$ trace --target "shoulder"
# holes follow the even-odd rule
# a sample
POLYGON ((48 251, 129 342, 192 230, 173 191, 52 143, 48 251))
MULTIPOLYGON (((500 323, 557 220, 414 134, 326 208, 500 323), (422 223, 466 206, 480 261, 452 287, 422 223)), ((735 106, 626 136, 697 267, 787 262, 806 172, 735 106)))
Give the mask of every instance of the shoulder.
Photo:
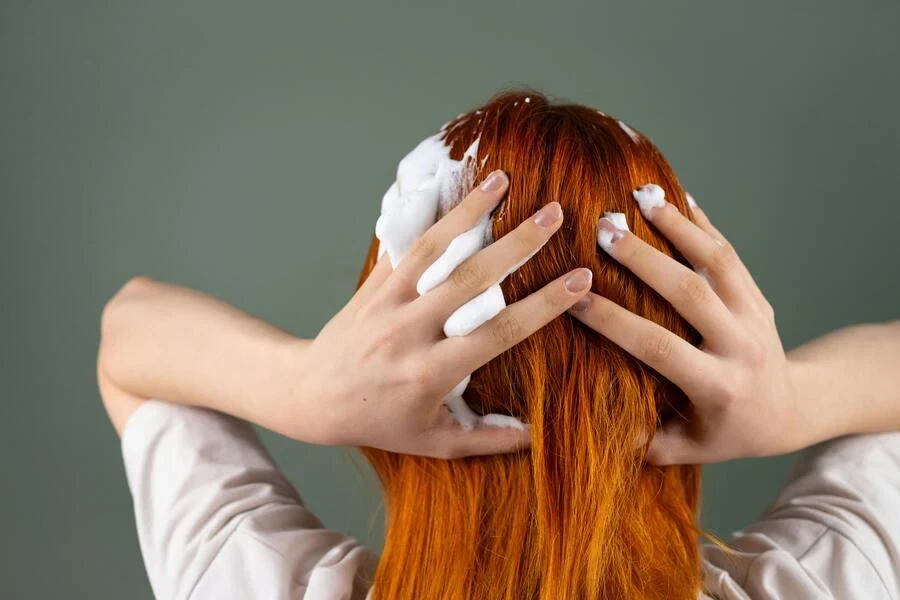
POLYGON ((736 534, 727 549, 707 545, 704 550, 707 583, 711 590, 718 589, 721 598, 769 598, 773 589, 783 597, 812 598, 898 598, 900 579, 900 432, 874 435, 848 436, 812 447, 799 455, 793 474, 762 519, 736 534))
POLYGON ((704 581, 707 593, 718 600, 759 600, 773 598, 813 599, 818 598, 865 598, 869 600, 897 600, 887 582, 868 556, 851 540, 828 528, 796 520, 764 521, 738 533, 725 549, 708 544, 703 547, 704 581))
POLYGON ((315 526, 318 522, 312 514, 301 506, 281 505, 259 511, 242 521, 198 580, 189 597, 193 600, 217 599, 223 600, 253 597, 279 599, 304 597, 326 600, 365 600, 370 589, 377 560, 374 554, 356 540, 337 531, 315 526))

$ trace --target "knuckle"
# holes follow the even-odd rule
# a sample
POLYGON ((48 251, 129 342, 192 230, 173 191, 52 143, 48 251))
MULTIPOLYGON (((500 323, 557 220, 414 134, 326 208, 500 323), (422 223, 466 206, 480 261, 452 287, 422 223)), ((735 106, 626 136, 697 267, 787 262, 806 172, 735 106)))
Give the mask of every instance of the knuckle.
POLYGON ((509 317, 498 317, 491 326, 490 333, 494 341, 501 346, 510 346, 518 342, 522 336, 522 326, 516 319, 509 317))
POLYGON ((411 387, 424 393, 435 388, 436 382, 436 374, 433 368, 425 361, 417 361, 411 363, 408 368, 406 374, 407 381, 411 387))
POLYGON ((358 324, 367 322, 374 319, 376 315, 376 309, 373 305, 373 303, 361 303, 351 315, 354 321, 358 324))
POLYGON ((733 246, 726 242, 722 242, 722 245, 716 244, 708 259, 708 265, 709 269, 716 273, 723 273, 728 271, 734 267, 737 258, 733 246))
POLYGON ((448 435, 448 431, 438 426, 427 427, 424 432, 426 445, 423 449, 423 454, 438 459, 451 460, 465 456, 464 440, 461 439, 456 428, 451 428, 452 434, 448 435))
POLYGON ((471 260, 465 262, 457 267, 451 274, 449 278, 453 285, 465 290, 478 291, 487 286, 489 282, 487 270, 480 264, 475 261, 471 260))
POLYGON ((739 385, 735 378, 723 378, 718 387, 711 401, 711 405, 719 411, 725 411, 731 409, 737 402, 739 395, 739 385))
POLYGON ((672 204, 668 204, 665 211, 667 223, 673 233, 672 237, 683 237, 691 234, 691 233, 696 226, 687 218, 672 204))
POLYGON ((691 303, 701 304, 709 301, 712 291, 707 282, 703 277, 695 273, 690 273, 681 279, 678 285, 679 292, 684 300, 691 303))
POLYGON ((442 449, 442 453, 447 460, 452 460, 461 458, 467 455, 466 449, 462 442, 454 440, 446 443, 442 449))
POLYGON ((530 222, 520 226, 502 240, 504 252, 507 256, 514 257, 519 261, 526 259, 538 249, 545 239, 543 233, 537 230, 537 226, 530 222))
POLYGON ((453 460, 464 457, 466 455, 457 444, 447 444, 437 449, 436 453, 435 451, 436 458, 446 460, 453 460))
POLYGON ((543 313, 548 314, 560 313, 567 304, 569 297, 567 293, 563 291, 562 286, 557 286, 556 289, 550 289, 542 290, 539 295, 543 309, 543 313))
POLYGON ((438 248, 436 240, 430 235, 426 234, 419 238, 413 246, 408 255, 416 262, 429 259, 437 254, 438 248))
POLYGON ((767 318, 774 323, 776 315, 774 308, 768 301, 765 301, 763 305, 764 313, 767 318))
POLYGON ((745 354, 747 360, 750 365, 756 367, 761 365, 765 362, 766 356, 765 346, 759 341, 751 338, 746 344, 745 354))
POLYGON ((591 313, 591 324, 598 328, 602 328, 614 321, 617 311, 615 306, 611 303, 602 300, 594 303, 591 313))
POLYGON ((626 265, 633 264, 638 259, 641 248, 639 244, 633 243, 632 239, 627 236, 616 242, 615 251, 618 261, 626 265))
POLYGON ((511 254, 517 257, 519 261, 523 260, 528 257, 540 246, 543 241, 544 237, 534 232, 530 232, 513 236, 511 240, 512 250, 511 254))
POLYGON ((641 344, 641 357, 644 362, 653 363, 657 363, 667 360, 671 355, 673 347, 670 337, 666 335, 657 334, 653 334, 644 338, 641 344))
POLYGON ((474 224, 485 212, 485 199, 483 193, 475 189, 457 206, 455 210, 459 211, 459 215, 464 222, 470 222, 474 224))

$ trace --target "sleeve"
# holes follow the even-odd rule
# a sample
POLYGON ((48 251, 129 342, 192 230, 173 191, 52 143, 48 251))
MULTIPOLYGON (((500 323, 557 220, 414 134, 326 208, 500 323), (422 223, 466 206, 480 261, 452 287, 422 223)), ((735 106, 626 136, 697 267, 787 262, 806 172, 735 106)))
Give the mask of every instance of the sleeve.
POLYGON ((150 584, 157 599, 301 598, 358 600, 364 598, 375 566, 374 556, 351 537, 324 528, 272 462, 249 424, 213 411, 148 400, 139 407, 127 422, 121 441, 127 479, 133 499, 138 538, 150 584))
POLYGON ((722 598, 833 598, 900 599, 900 432, 872 435, 849 436, 814 446, 800 454, 791 478, 761 520, 737 534, 729 545, 731 551, 713 546, 704 547, 704 557, 708 562, 707 583, 722 598))

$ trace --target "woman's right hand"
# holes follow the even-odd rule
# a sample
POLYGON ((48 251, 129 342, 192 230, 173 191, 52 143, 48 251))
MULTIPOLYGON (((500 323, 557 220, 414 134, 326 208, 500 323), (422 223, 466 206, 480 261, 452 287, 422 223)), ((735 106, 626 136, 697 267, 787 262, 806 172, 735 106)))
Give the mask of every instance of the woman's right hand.
POLYGON ((316 399, 321 405, 311 412, 319 418, 315 443, 365 446, 403 453, 448 458, 513 451, 531 444, 529 430, 481 427, 465 432, 442 405, 443 398, 466 376, 566 311, 590 289, 591 270, 577 269, 552 282, 530 296, 505 308, 501 313, 466 336, 446 338, 443 333, 444 322, 459 307, 502 278, 509 269, 529 256, 557 231, 564 219, 558 202, 550 203, 507 235, 471 257, 454 270, 447 280, 420 297, 415 288, 420 275, 440 256, 454 237, 471 228, 500 202, 508 188, 508 178, 500 171, 493 173, 461 203, 426 232, 393 271, 388 256, 384 254, 353 298, 303 351, 302 403, 316 399))

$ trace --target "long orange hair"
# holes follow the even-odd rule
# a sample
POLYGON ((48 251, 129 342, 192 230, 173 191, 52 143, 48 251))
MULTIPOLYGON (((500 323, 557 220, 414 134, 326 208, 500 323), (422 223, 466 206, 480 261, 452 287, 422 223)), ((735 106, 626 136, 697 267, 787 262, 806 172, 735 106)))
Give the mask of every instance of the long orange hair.
MULTIPOLYGON (((565 314, 475 372, 464 396, 474 411, 516 414, 531 424, 532 448, 520 453, 449 461, 397 454, 369 448, 361 449, 380 479, 385 497, 387 525, 385 546, 375 578, 374 598, 391 600, 474 599, 696 599, 700 589, 697 514, 700 483, 699 466, 652 467, 644 462, 647 438, 664 418, 689 409, 682 391, 613 344, 565 314)), ((549 201, 559 201, 566 217, 563 225, 540 252, 501 284, 507 303, 516 302, 570 269, 585 265, 594 271, 593 291, 697 344, 699 335, 661 297, 596 247, 596 226, 604 211, 623 212, 633 233, 665 253, 683 259, 642 217, 630 192, 651 181, 664 188, 668 200, 689 216, 685 193, 663 156, 651 142, 598 111, 578 105, 552 105, 541 94, 516 92, 499 95, 483 107, 454 119, 443 131, 453 159, 460 159, 468 146, 479 137, 476 181, 496 168, 510 175, 509 195, 493 219, 493 239, 499 239, 549 201)), ((379 242, 374 238, 361 275, 362 283, 374 265, 379 242)))

